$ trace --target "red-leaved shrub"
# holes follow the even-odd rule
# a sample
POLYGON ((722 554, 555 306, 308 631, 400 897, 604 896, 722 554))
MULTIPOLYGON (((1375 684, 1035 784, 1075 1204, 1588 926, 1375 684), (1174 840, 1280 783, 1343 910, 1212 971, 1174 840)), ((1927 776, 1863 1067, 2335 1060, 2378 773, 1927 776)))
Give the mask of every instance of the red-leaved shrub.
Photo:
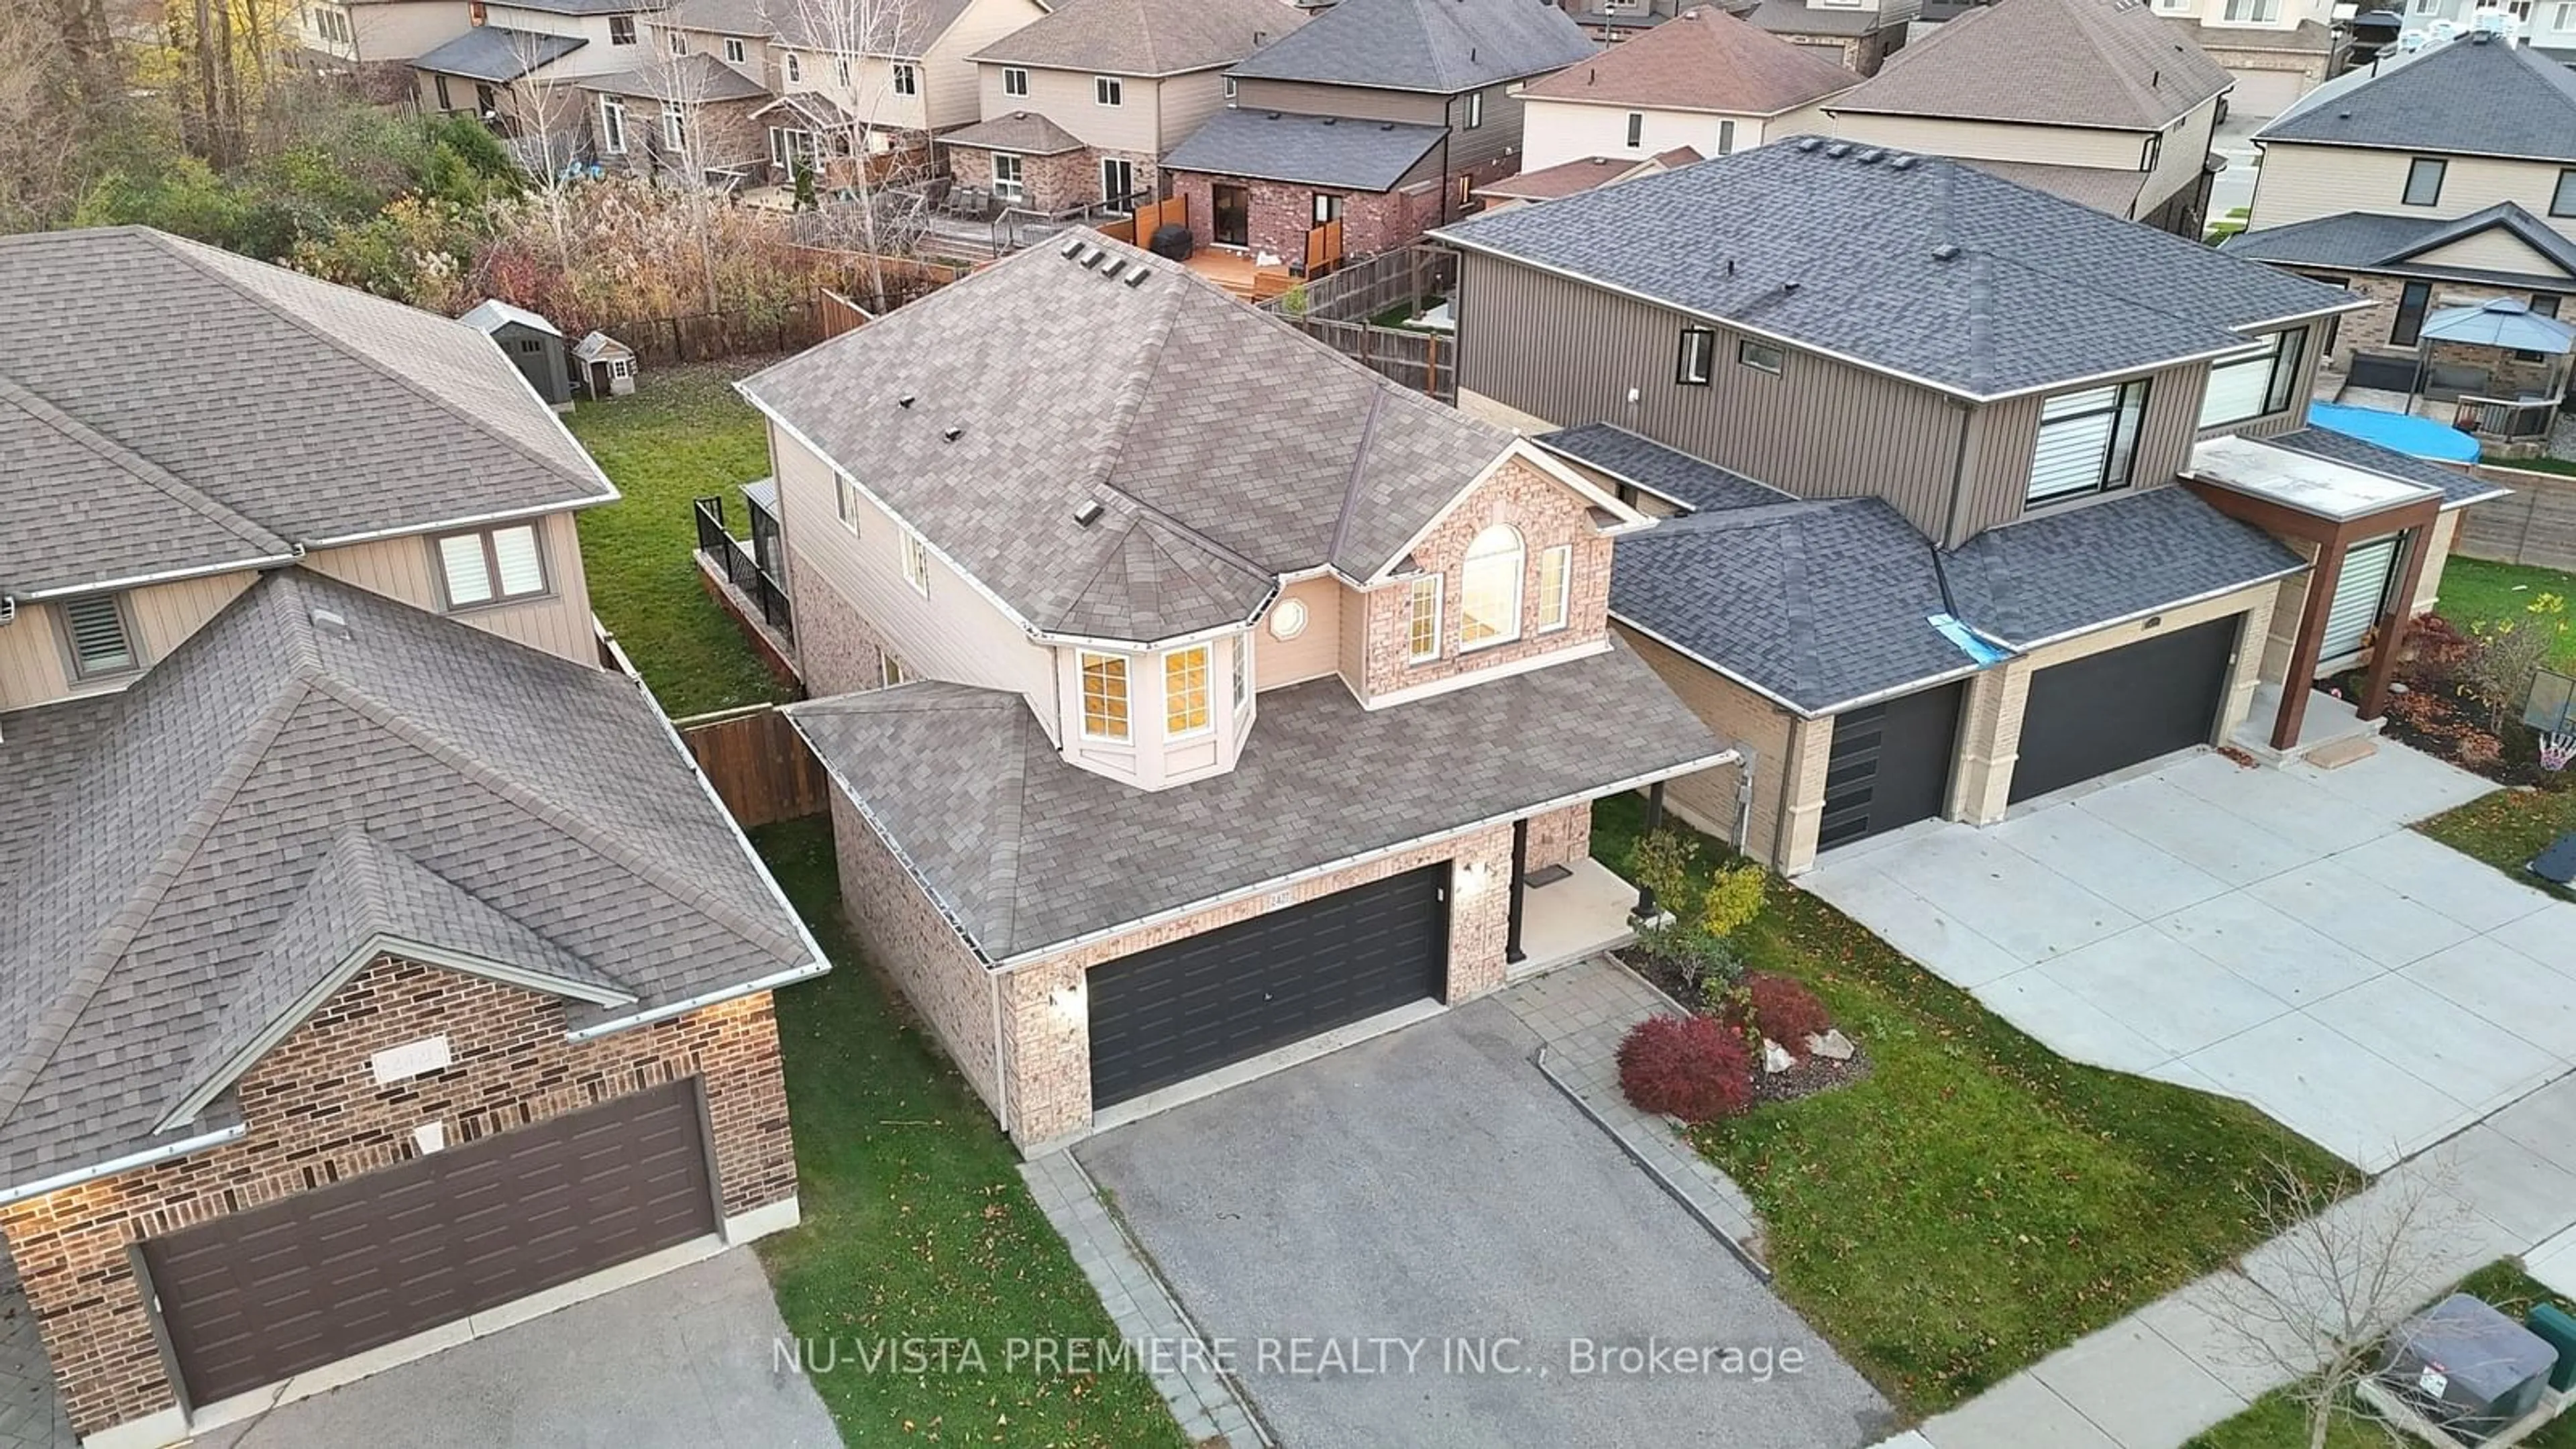
POLYGON ((1617 1055, 1621 1085, 1629 1101, 1641 1110, 1670 1115, 1690 1124, 1705 1122, 1743 1112, 1752 1101, 1752 1064, 1741 1038, 1713 1018, 1656 1016, 1636 1025, 1621 1043, 1617 1055))
POLYGON ((1801 1059, 1807 1054, 1804 1043, 1807 1036, 1824 1034, 1832 1025, 1827 1009, 1807 986, 1793 978, 1770 972, 1749 972, 1740 980, 1735 1026, 1777 1043, 1801 1059))

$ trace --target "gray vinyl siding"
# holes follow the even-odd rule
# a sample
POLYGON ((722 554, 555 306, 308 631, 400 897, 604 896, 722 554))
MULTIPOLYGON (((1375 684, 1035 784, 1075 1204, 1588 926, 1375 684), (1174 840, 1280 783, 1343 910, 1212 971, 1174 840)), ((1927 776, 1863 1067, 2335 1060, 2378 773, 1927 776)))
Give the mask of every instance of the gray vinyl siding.
POLYGON ((2290 406, 2282 411, 2233 424, 2208 429, 2206 437, 2237 435, 2255 438, 2265 438, 2297 430, 2307 425, 2306 413, 2313 391, 2327 323, 2321 321, 2305 324, 2306 338, 2301 350, 2298 380, 2292 389, 2290 406))
POLYGON ((1435 125, 1444 124, 1446 99, 1441 95, 1270 79, 1245 78, 1239 81, 1236 106, 1243 110, 1270 111, 1435 125))
MULTIPOLYGON (((1962 505, 1961 538, 2020 517, 2029 489, 2044 395, 2031 395, 1991 404, 1982 409, 1984 425, 1962 505)), ((2193 445, 2206 370, 2204 363, 2195 363, 2084 386, 2097 387, 2144 376, 2149 384, 2128 486, 2140 490, 2170 485, 2187 462, 2193 445)))
POLYGON ((1451 132, 1449 169, 1463 172, 1518 151, 1522 140, 1525 102, 1513 89, 1502 85, 1485 88, 1481 124, 1475 129, 1465 129, 1469 102, 1466 93, 1448 99, 1449 121, 1451 132))

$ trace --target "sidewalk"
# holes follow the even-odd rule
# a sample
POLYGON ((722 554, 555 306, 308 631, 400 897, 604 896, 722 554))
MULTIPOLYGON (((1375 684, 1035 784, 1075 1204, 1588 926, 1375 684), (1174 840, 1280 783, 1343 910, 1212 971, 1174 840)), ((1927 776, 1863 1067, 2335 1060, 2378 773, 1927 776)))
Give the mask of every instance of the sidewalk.
MULTIPOLYGON (((2228 1300, 2215 1277, 2201 1280, 2066 1348, 1880 1449, 2175 1449, 2289 1378, 2229 1323, 2228 1300)), ((2332 1213, 2368 1213, 2400 1194, 2430 1188, 2434 1246, 2408 1299, 2422 1299, 2500 1256, 2521 1255, 2534 1276, 2563 1292, 2576 1290, 2576 1079, 2567 1077, 2395 1168, 2332 1213)), ((2278 1267, 2273 1244, 2247 1254, 2241 1271, 2261 1282, 2278 1267)))

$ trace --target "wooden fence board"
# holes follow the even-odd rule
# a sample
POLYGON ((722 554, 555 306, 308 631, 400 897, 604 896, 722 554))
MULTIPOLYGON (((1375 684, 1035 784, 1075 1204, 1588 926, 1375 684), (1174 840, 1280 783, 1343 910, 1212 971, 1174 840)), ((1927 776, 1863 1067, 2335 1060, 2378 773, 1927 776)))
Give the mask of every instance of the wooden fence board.
POLYGON ((2474 465, 2469 469, 2481 478, 2515 491, 2509 496, 2473 505, 2464 511, 2454 546, 2457 552, 2479 559, 2576 571, 2576 477, 2500 466, 2474 465))
POLYGON ((828 808, 830 780, 803 740, 775 706, 761 705, 675 722, 684 743, 740 825, 749 828, 820 814, 828 808))

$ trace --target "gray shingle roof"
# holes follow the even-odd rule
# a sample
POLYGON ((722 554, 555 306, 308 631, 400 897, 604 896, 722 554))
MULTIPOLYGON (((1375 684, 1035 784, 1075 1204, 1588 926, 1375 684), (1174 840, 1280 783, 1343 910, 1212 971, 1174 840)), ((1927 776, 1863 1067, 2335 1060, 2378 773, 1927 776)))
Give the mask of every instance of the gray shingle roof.
POLYGON ((577 85, 586 90, 621 96, 679 100, 687 104, 767 98, 771 94, 762 84, 710 55, 694 52, 683 56, 665 57, 631 70, 578 78, 577 85))
POLYGON ((1614 424, 1595 422, 1536 436, 1531 441, 1695 511, 1755 507, 1791 501, 1794 496, 1679 450, 1672 449, 1614 424))
POLYGON ((1831 104, 1834 111, 2160 131, 2232 85, 2233 77, 2142 0, 2001 0, 1968 11, 1890 57, 1878 74, 1831 104))
POLYGON ((1369 192, 1387 191, 1447 135, 1443 127, 1230 108, 1217 110, 1163 159, 1164 169, 1275 180, 1369 192))
POLYGON ((1874 149, 1801 138, 1549 202, 1474 218, 1434 233, 1460 246, 1532 264, 1980 399, 2218 354, 2243 342, 2233 329, 2329 312, 2352 304, 2347 295, 1939 158, 1898 158, 1874 149), (1871 257, 1870 266, 1819 265, 1834 256, 1871 257))
POLYGON ((1280 0, 1067 0, 1046 17, 1022 27, 976 53, 979 62, 1138 76, 1163 76, 1232 65, 1305 23, 1308 14, 1280 0))
POLYGON ((416 69, 495 83, 510 83, 586 45, 585 38, 520 31, 492 25, 476 26, 418 56, 412 63, 416 69))
POLYGON ((1061 154, 1083 148, 1084 143, 1043 114, 1022 111, 997 116, 944 133, 938 138, 944 144, 1043 156, 1061 154))
POLYGON ((2518 204, 2507 201, 2452 219, 2357 212, 2340 213, 2229 237, 2221 250, 2247 259, 2292 266, 2344 267, 2402 274, 2516 282, 2564 283, 2576 274, 2576 245, 2518 204), (2488 230, 2502 230, 2556 263, 2558 273, 2507 273, 2414 260, 2423 254, 2488 230))
POLYGON ((2466 36, 2425 50, 2375 76, 2354 75, 2320 88, 2257 133, 2258 140, 2576 161, 2576 72, 2523 46, 2466 36))
POLYGON ((461 323, 145 229, 123 228, 0 238, 0 304, 13 344, 0 359, 0 472, 49 480, 42 497, 22 489, 0 504, 0 542, 0 594, 34 595, 160 572, 281 561, 295 544, 431 526, 466 517, 608 501, 617 493, 486 335, 461 323))
POLYGON ((2508 495, 2511 491, 2461 469, 2433 460, 2398 452, 2350 435, 2316 426, 2261 439, 2265 444, 2287 448, 2443 491, 2446 509, 2508 495))
POLYGON ((1533 0, 1342 0, 1302 28, 1255 54, 1232 71, 1236 76, 1451 94, 1556 70, 1593 54, 1597 48, 1556 4, 1533 0))
MULTIPOLYGON (((808 5, 804 0, 679 0, 655 18, 657 24, 729 35, 773 39, 796 48, 830 53, 835 50, 835 17, 847 13, 846 7, 808 5)), ((964 14, 972 0, 908 0, 877 12, 892 17, 895 33, 875 54, 917 59, 964 14)), ((841 25, 837 33, 848 33, 849 26, 841 25)))
POLYGON ((818 965, 815 951, 636 684, 295 568, 269 574, 122 695, 0 718, 0 780, 20 807, 0 814, 0 853, 13 885, 0 899, 0 1183, 22 1183, 134 1149, 266 1002, 295 999, 362 941, 317 944, 369 926, 438 933, 428 945, 623 989, 646 1011, 818 965), (326 865, 341 886, 314 886, 326 865))
POLYGON ((1268 600, 1279 575, 1326 565, 1369 579, 1510 445, 1509 435, 1384 379, 1161 258, 1096 237, 1101 259, 1086 269, 1054 243, 1024 252, 744 381, 743 393, 821 448, 924 537, 1040 630, 1150 642, 1246 619, 1268 600), (1087 500, 1102 503, 1103 515, 1086 527, 1073 514, 1087 500))
POLYGON ((1634 654, 1619 649, 1377 711, 1363 709, 1337 678, 1262 693, 1260 719, 1234 771, 1184 787, 1147 793, 1064 763, 1019 695, 927 682, 791 705, 788 714, 822 760, 893 839, 985 958, 998 961, 1435 833, 1508 817, 1712 761, 1723 747, 1634 654))
POLYGON ((1801 0, 1761 0, 1748 17, 1753 24, 1775 34, 1828 36, 1848 38, 1868 35, 1880 29, 1904 26, 1912 17, 1915 7, 1890 3, 1878 8, 1824 8, 1807 5, 1801 0))
POLYGON ((2225 516, 2183 487, 2159 487, 1990 529, 1946 554, 1943 564, 1959 614, 1981 633, 2015 648, 2300 571, 2306 566, 2298 556, 2254 526, 2225 516))

